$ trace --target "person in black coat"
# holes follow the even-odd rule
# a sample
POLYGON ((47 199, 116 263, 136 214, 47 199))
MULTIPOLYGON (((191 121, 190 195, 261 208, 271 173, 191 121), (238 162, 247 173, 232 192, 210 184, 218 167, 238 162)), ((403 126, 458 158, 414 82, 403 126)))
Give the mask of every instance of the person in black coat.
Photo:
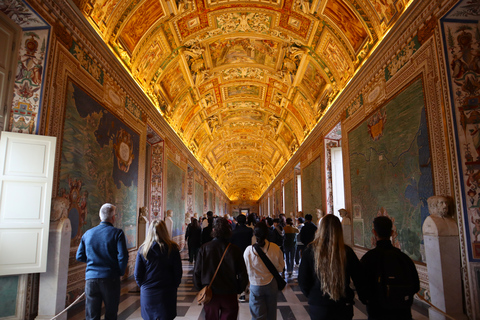
POLYGON ((340 220, 335 216, 330 214, 323 218, 318 235, 314 241, 309 244, 303 254, 299 269, 298 282, 301 290, 308 299, 309 313, 312 320, 352 320, 354 313, 354 292, 349 286, 352 279, 360 299, 364 298, 366 289, 363 269, 354 251, 343 242, 343 230, 340 220))
POLYGON ((155 221, 150 224, 147 236, 145 241, 139 249, 137 255, 134 274, 135 279, 140 289, 141 317, 146 320, 169 320, 174 319, 177 315, 177 289, 181 283, 182 273, 182 265, 178 245, 171 240, 164 221, 155 221))
POLYGON ((420 284, 419 277, 414 262, 404 253, 399 249, 393 246, 390 239, 393 233, 393 224, 389 217, 383 216, 378 216, 373 221, 373 231, 376 241, 376 247, 367 252, 362 258, 361 262, 366 272, 366 279, 368 286, 367 296, 361 301, 367 305, 368 320, 375 320, 388 319, 395 320, 408 320, 412 319, 411 309, 414 294, 420 290, 420 284), (378 290, 380 284, 386 280, 378 280, 386 277, 391 278, 398 278, 400 285, 395 286, 395 282, 389 285, 390 297, 387 302, 383 294, 384 290, 378 290))
POLYGON ((211 234, 212 234, 212 229, 214 220, 213 217, 213 213, 212 211, 208 211, 207 214, 207 219, 208 225, 202 229, 201 236, 201 243, 204 244, 212 240, 213 238, 211 234))
POLYGON ((313 223, 312 222, 312 215, 310 214, 306 214, 305 217, 305 223, 300 232, 299 235, 301 242, 306 246, 310 243, 315 239, 315 234, 317 230, 317 226, 313 223))
MULTIPOLYGON (((205 319, 214 319, 237 320, 239 308, 238 304, 237 295, 244 291, 248 283, 248 276, 245 263, 240 248, 235 245, 230 245, 221 264, 211 287, 213 295, 211 301, 204 305, 205 319)), ((217 218, 214 223, 212 232, 214 239, 202 245, 199 251, 195 265, 193 278, 195 287, 198 291, 209 284, 215 272, 223 254, 227 248, 231 234, 231 229, 225 218, 217 218)))
POLYGON ((189 253, 189 262, 192 263, 195 259, 196 261, 196 256, 201 245, 201 228, 196 218, 192 218, 191 222, 187 227, 185 235, 185 240, 187 241, 189 253))
POLYGON ((241 214, 237 217, 237 223, 238 223, 237 227, 233 230, 232 235, 230 242, 233 244, 237 245, 241 250, 243 256, 243 253, 248 246, 252 244, 253 230, 253 229, 247 226, 246 225, 246 219, 245 215, 241 214))

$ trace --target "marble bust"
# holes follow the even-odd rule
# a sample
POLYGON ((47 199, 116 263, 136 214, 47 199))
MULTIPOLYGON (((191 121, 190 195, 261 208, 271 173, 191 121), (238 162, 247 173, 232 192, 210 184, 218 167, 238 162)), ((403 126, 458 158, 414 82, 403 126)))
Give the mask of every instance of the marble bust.
POLYGON ((318 208, 316 210, 317 219, 318 217, 317 227, 321 227, 320 226, 321 221, 325 215, 324 211, 318 208))
POLYGON ((451 216, 449 210, 449 206, 451 202, 450 198, 446 196, 433 196, 427 199, 430 216, 427 217, 423 225, 422 231, 424 235, 437 236, 458 236, 458 228, 455 220, 451 216))
POLYGON ((52 202, 52 208, 50 220, 53 221, 59 221, 68 217, 68 210, 70 205, 70 201, 67 199, 63 197, 55 197, 52 202))
POLYGON ((342 225, 351 225, 352 223, 352 222, 347 210, 345 209, 339 209, 338 211, 341 217, 342 217, 342 222, 341 220, 342 225))
POLYGON ((166 225, 168 233, 169 233, 171 239, 173 239, 173 221, 172 216, 173 214, 172 210, 167 210, 165 220, 166 225))

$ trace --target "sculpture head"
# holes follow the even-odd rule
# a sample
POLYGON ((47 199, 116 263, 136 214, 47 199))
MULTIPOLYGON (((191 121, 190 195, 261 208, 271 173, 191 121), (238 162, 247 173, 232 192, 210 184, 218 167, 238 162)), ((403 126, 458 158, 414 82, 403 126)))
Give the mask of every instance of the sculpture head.
POLYGON ((325 214, 322 209, 317 208, 316 211, 316 213, 318 218, 322 218, 326 215, 325 214))
POLYGON ((52 202, 52 211, 50 219, 53 221, 55 221, 68 217, 68 210, 70 205, 70 201, 67 199, 63 197, 55 197, 52 202))
POLYGON ((338 211, 340 215, 342 218, 347 217, 348 217, 348 213, 346 209, 339 209, 338 211))
POLYGON ((435 216, 444 218, 452 216, 449 213, 450 198, 446 196, 433 196, 428 198, 427 203, 428 201, 429 212, 430 214, 435 216))
POLYGON ((171 211, 173 210, 167 210, 166 215, 167 213, 167 217, 172 217, 173 212, 171 211))

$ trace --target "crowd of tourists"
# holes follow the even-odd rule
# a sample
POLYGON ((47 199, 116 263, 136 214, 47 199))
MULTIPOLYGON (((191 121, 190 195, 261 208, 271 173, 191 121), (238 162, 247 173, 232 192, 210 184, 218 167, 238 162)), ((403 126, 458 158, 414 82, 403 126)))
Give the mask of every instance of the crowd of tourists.
MULTIPOLYGON (((277 294, 293 276, 294 267, 298 267, 298 285, 308 300, 310 319, 349 320, 353 318, 355 296, 367 306, 368 319, 375 319, 412 320, 411 308, 414 294, 420 290, 419 279, 413 260, 392 245, 390 238, 393 232, 392 220, 385 216, 376 217, 373 221, 373 231, 376 241, 376 247, 369 251, 359 260, 352 248, 344 243, 343 228, 339 218, 331 213, 323 216, 320 223, 312 223, 312 215, 308 214, 295 220, 282 214, 273 219, 269 217, 258 219, 253 213, 247 216, 240 214, 234 219, 229 216, 215 217, 211 211, 199 220, 196 215, 190 219, 185 232, 189 262, 194 264, 193 282, 195 288, 201 292, 204 311, 206 320, 237 320, 240 302, 248 302, 252 319, 277 319, 277 294)), ((77 252, 77 261, 87 262, 85 291, 86 295, 85 311, 87 319, 100 319, 102 300, 105 306, 105 319, 116 319, 120 294, 120 277, 125 273, 128 257, 123 230, 114 227, 115 215, 115 206, 106 203, 100 210, 100 225, 87 231, 83 236, 77 252)), ((177 315, 176 310, 177 292, 182 276, 182 265, 179 246, 173 241, 165 221, 152 221, 149 225, 145 241, 138 250, 134 274, 135 280, 140 288, 141 314, 143 319, 174 319, 177 315)))

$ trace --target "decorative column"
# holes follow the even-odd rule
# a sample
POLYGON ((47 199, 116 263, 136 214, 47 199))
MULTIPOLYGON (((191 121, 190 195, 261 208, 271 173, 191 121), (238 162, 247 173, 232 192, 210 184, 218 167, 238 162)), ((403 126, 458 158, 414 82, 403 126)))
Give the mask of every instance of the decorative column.
MULTIPOLYGON (((463 312, 460 255, 459 237, 458 228, 456 222, 449 213, 449 205, 451 201, 449 197, 441 196, 433 196, 428 199, 428 204, 430 215, 426 219, 423 225, 423 233, 429 282, 431 301, 433 305, 455 319, 467 319, 463 312)), ((430 306, 429 311, 429 319, 438 320, 445 320, 449 319, 445 315, 430 306)))

